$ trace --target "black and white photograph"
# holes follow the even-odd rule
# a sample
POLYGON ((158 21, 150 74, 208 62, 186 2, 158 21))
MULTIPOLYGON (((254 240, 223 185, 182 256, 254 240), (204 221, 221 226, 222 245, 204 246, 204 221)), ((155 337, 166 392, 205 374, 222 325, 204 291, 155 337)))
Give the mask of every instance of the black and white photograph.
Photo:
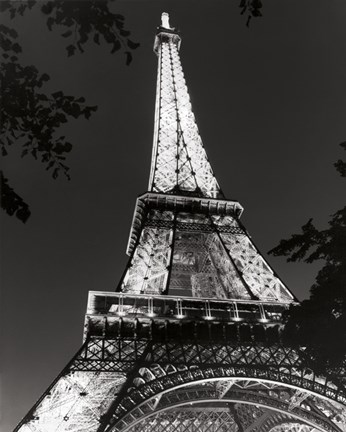
POLYGON ((344 0, 1 0, 1 260, 1 327, 0 431, 5 432, 346 432, 346 424, 346 6, 344 0))

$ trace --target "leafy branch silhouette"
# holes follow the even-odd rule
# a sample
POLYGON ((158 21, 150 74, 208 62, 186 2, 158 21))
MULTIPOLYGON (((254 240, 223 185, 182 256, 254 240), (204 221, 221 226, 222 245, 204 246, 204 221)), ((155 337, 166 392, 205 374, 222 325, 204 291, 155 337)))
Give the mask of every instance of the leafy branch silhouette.
MULTIPOLYGON (((88 119, 98 107, 87 105, 85 98, 66 95, 62 90, 50 94, 45 91, 44 86, 51 78, 47 73, 42 73, 33 65, 23 65, 19 59, 22 49, 18 41, 18 33, 15 29, 0 24, 0 37, 1 55, 0 78, 2 83, 1 96, 1 156, 7 156, 12 145, 20 145, 22 149, 21 156, 31 155, 34 159, 41 161, 52 174, 54 180, 61 173, 70 180, 69 168, 65 162, 67 153, 71 151, 73 146, 65 136, 58 136, 58 130, 62 124, 81 117, 88 119)), ((123 15, 112 13, 109 7, 112 0, 70 1, 49 1, 44 3, 31 0, 17 2, 3 0, 0 4, 0 12, 8 13, 11 19, 23 15, 38 5, 50 31, 57 27, 62 30, 61 36, 66 43, 67 56, 72 56, 77 52, 83 53, 88 41, 99 45, 102 41, 111 47, 110 53, 124 52, 126 66, 132 62, 132 51, 138 48, 139 44, 129 39, 130 31, 125 29, 123 15)), ((31 215, 29 206, 13 189, 5 175, 1 171, 1 206, 8 215, 14 215, 24 223, 31 215)))
MULTIPOLYGON (((346 346, 343 342, 346 337, 346 225, 346 206, 332 215, 327 228, 323 230, 316 229, 311 218, 302 228, 302 232, 280 241, 279 245, 268 252, 276 256, 286 256, 288 261, 303 261, 310 263, 321 260, 325 263, 318 273, 315 281, 310 291, 310 298, 303 301, 300 305, 291 307, 286 316, 283 335, 289 343, 299 344, 306 347, 306 351, 309 355, 316 371, 326 374, 332 371, 342 377, 341 370, 346 366, 346 346)), ((342 177, 346 177, 346 161, 338 160, 334 165, 342 177)), ((340 144, 346 151, 346 142, 340 144)))
POLYGON ((261 10, 263 6, 261 0, 240 0, 239 8, 241 9, 240 15, 246 15, 247 17, 246 26, 249 27, 250 23, 253 17, 254 18, 261 17, 262 15, 261 10))

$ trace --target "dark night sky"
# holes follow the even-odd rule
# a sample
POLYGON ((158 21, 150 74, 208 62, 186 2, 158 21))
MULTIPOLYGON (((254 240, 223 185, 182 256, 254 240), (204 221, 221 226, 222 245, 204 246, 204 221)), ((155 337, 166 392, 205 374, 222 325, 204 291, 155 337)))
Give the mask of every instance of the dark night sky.
MULTIPOLYGON (((34 64, 52 77, 46 90, 86 97, 89 104, 100 106, 90 120, 71 121, 60 134, 68 136, 74 147, 68 160, 73 180, 52 180, 41 164, 28 158, 20 159, 15 148, 3 164, 16 190, 31 204, 32 216, 25 225, 13 218, 2 216, 2 277, 3 323, 2 432, 8 432, 31 407, 80 346, 88 290, 114 291, 126 262, 125 250, 136 196, 146 190, 149 173, 153 126, 156 74, 156 56, 151 52, 155 30, 163 10, 171 14, 171 23, 180 29, 183 38, 181 56, 194 110, 202 137, 215 173, 227 197, 238 200, 245 208, 243 222, 264 255, 282 239, 295 232, 312 216, 320 227, 325 226, 328 216, 345 204, 344 181, 333 168, 333 162, 344 156, 338 144, 346 139, 346 2, 342 0, 264 0, 264 18, 253 20, 249 29, 245 25, 246 18, 239 16, 238 1, 229 0, 143 1, 118 1, 112 8, 125 15, 134 40, 141 42, 131 66, 127 68, 121 54, 111 55, 109 47, 89 46, 85 54, 67 58, 62 40, 57 32, 49 33, 39 13, 33 11, 15 21, 24 50, 23 63, 34 64)), ((318 266, 286 263, 285 259, 269 257, 270 263, 299 299, 306 298, 318 266)))

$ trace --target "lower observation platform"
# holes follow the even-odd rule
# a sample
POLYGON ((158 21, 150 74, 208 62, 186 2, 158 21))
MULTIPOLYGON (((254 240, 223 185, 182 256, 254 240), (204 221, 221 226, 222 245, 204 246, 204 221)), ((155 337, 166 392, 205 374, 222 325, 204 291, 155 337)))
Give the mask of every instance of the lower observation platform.
MULTIPOLYGON (((147 323, 151 321, 157 323, 176 324, 188 331, 188 323, 207 323, 214 324, 221 323, 232 324, 236 323, 259 324, 269 326, 281 324, 283 312, 293 303, 286 303, 227 299, 223 300, 206 298, 183 297, 160 295, 128 294, 109 292, 89 291, 85 328, 85 336, 118 336, 122 322, 124 329, 127 322, 133 322, 147 323)), ((132 330, 136 334, 136 329, 132 330)))

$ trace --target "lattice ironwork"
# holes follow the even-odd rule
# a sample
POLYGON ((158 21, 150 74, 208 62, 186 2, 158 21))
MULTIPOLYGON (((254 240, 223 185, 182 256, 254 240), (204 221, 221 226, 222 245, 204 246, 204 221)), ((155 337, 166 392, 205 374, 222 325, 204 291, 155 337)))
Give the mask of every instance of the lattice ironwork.
POLYGON ((204 148, 202 142, 191 106, 190 99, 184 77, 179 55, 180 38, 175 31, 169 28, 160 27, 156 37, 155 48, 159 61, 157 85, 156 114, 151 173, 149 183, 149 190, 158 192, 169 193, 189 192, 204 196, 216 198, 222 196, 221 190, 213 173, 204 148))
POLYGON ((199 403, 200 404, 185 405, 157 413, 146 419, 141 421, 131 428, 131 431, 136 432, 186 431, 200 432, 217 430, 215 431, 236 432, 259 432, 265 423, 270 419, 270 431, 281 432, 287 430, 293 432, 316 432, 321 430, 313 426, 299 422, 295 419, 280 413, 271 410, 258 408, 259 407, 248 405, 242 405, 237 403, 215 404, 214 405, 199 403))
POLYGON ((269 266, 253 243, 239 220, 243 209, 238 202, 225 199, 213 174, 198 132, 179 58, 180 36, 169 26, 167 14, 163 14, 162 26, 158 30, 154 47, 159 59, 154 140, 149 191, 137 199, 127 252, 130 258, 116 293, 90 292, 84 332, 85 342, 80 350, 18 426, 16 432, 298 432, 344 432, 346 428, 346 376, 320 376, 313 371, 303 347, 284 345, 280 333, 282 313, 296 300, 269 266))
POLYGON ((224 299, 249 299, 265 301, 274 301, 290 303, 294 301, 294 297, 274 273, 251 241, 235 215, 222 215, 215 209, 212 215, 194 212, 182 206, 171 210, 164 210, 160 201, 153 210, 153 204, 144 200, 141 204, 141 226, 136 235, 136 244, 133 248, 128 268, 118 289, 125 293, 161 294, 224 299))
POLYGON ((209 410, 205 408, 200 410, 196 409, 185 410, 183 409, 156 414, 154 417, 142 422, 134 427, 131 431, 136 432, 193 432, 238 432, 238 428, 229 409, 217 410, 209 410))
POLYGON ((298 423, 287 423, 273 427, 270 431, 271 432, 318 432, 319 430, 318 428, 312 427, 311 426, 298 423))
MULTIPOLYGON (((254 407, 235 405, 232 411, 229 406, 208 408, 208 406, 194 407, 180 407, 180 409, 172 410, 161 412, 139 423, 131 429, 134 432, 141 432, 139 431, 152 432, 176 431, 183 432, 210 432, 214 431, 231 432, 239 432, 240 429, 244 432, 259 432, 261 426, 266 419, 271 418, 272 423, 283 421, 279 418, 275 412, 268 410, 264 411, 254 407), (235 411, 240 419, 240 425, 235 422, 233 412, 235 411)), ((279 424, 271 429, 271 432, 317 432, 321 430, 314 427, 303 423, 299 423, 293 420, 286 417, 285 419, 286 423, 279 424)))
POLYGON ((282 282, 274 273, 268 264, 260 254, 247 235, 233 236, 222 232, 220 235, 230 255, 233 259, 237 267, 242 274, 246 283, 256 298, 263 300, 292 301, 293 297, 282 282))
MULTIPOLYGON (((122 283, 122 292, 160 294, 166 290, 169 265, 172 252, 173 228, 152 227, 146 226, 142 231, 138 244, 130 261, 129 266, 122 283)), ((156 211, 148 217, 154 221, 159 220, 168 221, 172 221, 174 214, 161 213, 159 218, 156 211)))
POLYGON ((100 417, 108 411, 111 401, 115 398, 126 379, 126 373, 92 372, 71 371, 59 377, 57 381, 49 390, 33 412, 32 411, 30 418, 18 429, 22 432, 39 432, 62 431, 79 432, 94 431, 98 429, 100 417))

